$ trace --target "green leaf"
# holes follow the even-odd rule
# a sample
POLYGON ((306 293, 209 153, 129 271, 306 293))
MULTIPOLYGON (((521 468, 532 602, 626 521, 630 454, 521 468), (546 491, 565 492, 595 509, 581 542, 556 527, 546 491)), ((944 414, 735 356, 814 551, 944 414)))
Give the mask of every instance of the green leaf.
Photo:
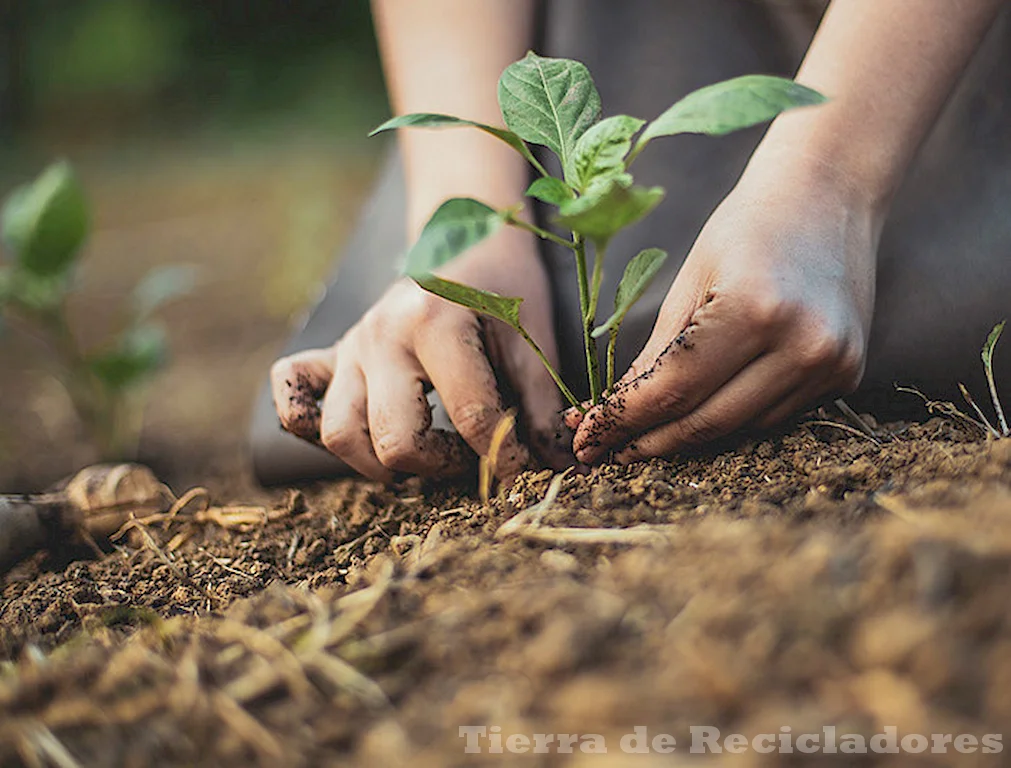
POLYGON ((407 256, 404 273, 410 276, 429 273, 448 262, 469 248, 495 233, 503 223, 502 215, 494 209, 479 201, 468 198, 453 198, 443 203, 431 217, 407 256))
POLYGON ((666 194, 661 187, 648 188, 636 186, 628 186, 621 180, 612 179, 594 194, 588 194, 562 205, 557 221, 561 224, 599 244, 605 243, 619 231, 644 217, 656 207, 666 194))
POLYGON ((12 295, 12 280, 9 268, 0 268, 0 338, 3 337, 7 327, 3 314, 3 310, 10 300, 12 295))
POLYGON ((594 179, 615 175, 625 171, 624 159, 631 148, 631 140, 646 122, 643 120, 625 115, 617 115, 605 119, 594 125, 581 136, 575 145, 570 168, 567 173, 579 191, 584 191, 594 179))
POLYGON ((563 169, 568 169, 577 140, 599 119, 601 111, 600 98, 589 72, 583 64, 572 60, 545 58, 529 52, 525 58, 512 64, 503 71, 498 84, 498 100, 506 125, 518 136, 528 142, 548 147, 559 157, 563 169))
POLYGON ((122 391, 138 384, 163 366, 167 358, 167 342, 163 329, 153 325, 142 325, 130 329, 121 336, 113 348, 88 360, 88 367, 96 377, 111 390, 122 391))
POLYGON ((14 292, 14 282, 13 273, 10 268, 0 268, 0 309, 13 298, 14 292))
POLYGON ((67 290, 67 282, 66 275, 39 275, 17 266, 8 272, 7 285, 4 290, 8 295, 9 300, 31 310, 46 312, 59 306, 63 300, 67 290))
POLYGON ((711 85, 692 92, 676 103, 648 125, 638 141, 634 154, 638 153, 652 139, 661 136, 691 133, 719 136, 771 120, 784 111, 794 108, 821 104, 827 100, 820 93, 788 79, 762 75, 747 75, 711 85))
POLYGON ((532 197, 547 203, 560 206, 567 201, 574 199, 575 195, 572 189, 562 180, 550 176, 536 179, 529 187, 526 192, 526 196, 532 197))
POLYGON ((147 319, 157 310, 166 304, 192 291, 196 283, 198 269, 192 265, 165 265, 151 269, 135 286, 132 293, 131 303, 134 316, 139 320, 147 319))
POLYGON ((504 297, 495 293, 478 289, 429 274, 430 275, 412 275, 412 279, 422 288, 444 299, 482 314, 488 315, 505 323, 518 331, 520 327, 519 311, 523 298, 504 297))
POLYGON ((499 139, 507 144, 517 151, 533 165, 543 172, 541 165, 534 157, 530 149, 520 137, 512 131, 469 120, 436 113, 413 113, 392 118, 376 128, 369 133, 370 138, 380 133, 401 128, 413 127, 434 129, 452 127, 474 127, 499 139))
POLYGON ((70 267, 88 232, 89 216, 84 194, 70 166, 62 162, 51 166, 34 181, 15 190, 5 203, 2 214, 2 230, 4 239, 17 255, 20 266, 25 270, 40 276, 53 276, 63 274, 70 267))
POLYGON ((592 332, 592 337, 597 338, 611 331, 616 331, 633 305, 641 298, 669 255, 663 249, 651 248, 642 251, 629 262, 617 289, 614 301, 614 313, 600 326, 592 332))
POLYGON ((1002 321, 992 329, 982 349, 981 354, 982 361, 986 369, 992 370, 992 365, 994 350, 997 343, 1005 327, 1006 321, 1002 321))

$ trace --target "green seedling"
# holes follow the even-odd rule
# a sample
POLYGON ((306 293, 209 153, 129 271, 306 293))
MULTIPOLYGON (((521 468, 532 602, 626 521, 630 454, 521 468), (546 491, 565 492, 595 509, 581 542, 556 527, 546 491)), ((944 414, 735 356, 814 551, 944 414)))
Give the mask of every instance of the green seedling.
POLYGON ((1006 321, 1001 321, 991 331, 981 351, 981 358, 991 398, 997 418, 997 426, 993 425, 987 417, 963 384, 959 384, 960 391, 966 401, 974 411, 979 419, 978 426, 991 436, 997 438, 1005 438, 1011 436, 1011 432, 997 390, 993 370, 993 357, 996 345, 1004 329, 1006 321))
POLYGON ((86 197, 70 165, 60 162, 49 167, 36 180, 15 190, 4 203, 0 228, 10 259, 0 262, 0 318, 45 342, 51 351, 57 375, 103 459, 127 458, 133 450, 137 431, 134 418, 142 385, 165 363, 167 350, 165 332, 152 318, 161 307, 191 289, 195 275, 193 267, 177 265, 153 269, 135 286, 118 331, 98 348, 84 349, 72 330, 66 305, 74 290, 74 274, 89 231, 90 217, 86 197))
POLYGON ((651 122, 621 114, 601 119, 601 100, 587 67, 574 60, 545 58, 531 52, 505 69, 498 83, 498 100, 506 129, 446 115, 422 113, 395 117, 375 129, 371 135, 399 128, 441 128, 467 126, 482 130, 508 144, 528 161, 538 175, 525 194, 556 208, 552 221, 563 234, 534 225, 519 216, 523 203, 502 211, 470 198, 449 199, 433 214, 406 258, 405 273, 424 289, 447 300, 502 321, 521 334, 539 356, 566 399, 575 407, 584 408, 520 323, 519 310, 522 299, 505 297, 437 277, 433 272, 469 248, 494 234, 502 226, 514 226, 571 249, 576 264, 590 403, 597 403, 615 385, 614 350, 619 329, 630 308, 640 299, 668 256, 664 251, 651 247, 629 260, 615 297, 613 313, 598 327, 596 320, 607 248, 615 235, 648 215, 664 199, 664 188, 636 186, 629 167, 654 138, 689 133, 719 136, 772 120, 784 110, 820 104, 826 100, 817 92, 788 79, 759 75, 743 76, 703 88, 684 97, 651 122), (546 147, 558 158, 562 176, 552 176, 531 152, 530 144, 546 147), (607 379, 600 381, 598 339, 607 335, 607 379), (588 261, 589 246, 593 256, 592 269, 588 261))

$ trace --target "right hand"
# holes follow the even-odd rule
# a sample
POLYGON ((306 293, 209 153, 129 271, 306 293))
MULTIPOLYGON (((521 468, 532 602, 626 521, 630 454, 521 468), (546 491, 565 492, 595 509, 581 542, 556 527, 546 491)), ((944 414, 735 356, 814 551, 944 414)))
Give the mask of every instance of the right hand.
MULTIPOLYGON (((552 380, 525 342, 508 327, 424 291, 410 280, 399 280, 334 346, 301 352, 277 361, 270 372, 274 402, 283 427, 291 433, 321 445, 361 474, 379 481, 390 482, 398 472, 435 477, 457 476, 473 467, 475 455, 487 455, 493 432, 508 409, 499 384, 513 390, 527 439, 523 445, 513 429, 500 448, 495 474, 508 481, 537 460, 563 466, 566 457, 558 439, 561 398, 552 380), (426 391, 435 387, 458 433, 434 429, 426 391)), ((532 236, 509 228, 439 270, 441 276, 503 295, 524 297, 521 316, 525 327, 551 360, 557 359, 548 279, 532 236)))

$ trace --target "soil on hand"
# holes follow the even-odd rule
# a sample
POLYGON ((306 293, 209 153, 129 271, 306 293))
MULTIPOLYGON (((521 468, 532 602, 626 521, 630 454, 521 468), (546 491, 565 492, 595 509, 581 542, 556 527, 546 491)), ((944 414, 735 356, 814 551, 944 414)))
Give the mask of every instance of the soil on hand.
MULTIPOLYGON (((999 734, 1011 716, 1011 630, 1006 598, 1011 585, 1011 441, 985 441, 969 428, 937 417, 922 424, 888 426, 880 443, 837 426, 805 426, 674 464, 660 461, 577 474, 527 473, 484 505, 471 488, 410 482, 388 487, 348 480, 262 499, 261 517, 181 515, 131 532, 105 558, 58 561, 40 554, 0 583, 0 764, 48 760, 61 748, 85 765, 499 765, 623 765, 632 758, 617 746, 634 725, 673 735, 686 753, 692 725, 711 725, 727 733, 819 732, 825 724, 870 737, 888 723, 903 733, 999 734), (500 726, 504 741, 509 734, 601 734, 609 754, 493 754, 465 754, 460 726, 500 726)), ((950 748, 932 764, 974 764, 995 757, 950 748)), ((800 755, 750 753, 751 764, 798 762, 800 755)), ((857 755, 865 762, 901 756, 857 755)))

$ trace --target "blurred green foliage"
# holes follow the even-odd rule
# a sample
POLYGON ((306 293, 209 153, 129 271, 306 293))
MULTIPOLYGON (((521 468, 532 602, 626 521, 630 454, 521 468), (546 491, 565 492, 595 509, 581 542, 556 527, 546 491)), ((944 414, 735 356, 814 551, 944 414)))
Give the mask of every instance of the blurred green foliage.
POLYGON ((301 0, 297 3, 230 0, 34 0, 0 4, 0 116, 10 130, 29 130, 40 121, 52 121, 69 112, 108 114, 111 122, 139 112, 154 122, 195 124, 230 129, 277 116, 298 119, 327 130, 359 132, 386 111, 380 72, 367 0, 301 0))
POLYGON ((29 40, 29 79, 36 99, 43 101, 96 94, 144 95, 165 87, 183 72, 185 49, 185 19, 180 17, 177 6, 140 0, 108 0, 97 3, 83 3, 69 7, 67 11, 33 23, 29 40))
POLYGON ((0 316, 48 343, 60 381, 104 460, 131 458, 136 445, 135 395, 141 385, 163 366, 167 356, 167 340, 163 328, 151 319, 159 308, 190 291, 194 279, 193 268, 174 264, 154 269, 136 285, 119 331, 97 349, 83 349, 69 321, 65 303, 74 290, 74 276, 80 252, 90 231, 89 205, 83 189, 68 162, 56 162, 35 179, 11 192, 0 211, 0 235, 14 258, 0 262, 0 316))

